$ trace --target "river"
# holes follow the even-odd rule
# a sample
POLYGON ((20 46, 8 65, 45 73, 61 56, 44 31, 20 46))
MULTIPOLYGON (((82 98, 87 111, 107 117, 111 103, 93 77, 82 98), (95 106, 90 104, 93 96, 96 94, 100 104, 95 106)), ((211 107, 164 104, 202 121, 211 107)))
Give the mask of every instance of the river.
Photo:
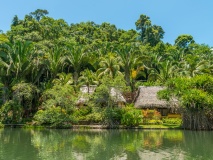
POLYGON ((0 129, 0 160, 127 160, 137 160, 141 159, 148 160, 184 160, 188 159, 207 160, 213 159, 213 132, 203 131, 164 130, 66 130, 42 129, 44 130, 9 128, 0 129))

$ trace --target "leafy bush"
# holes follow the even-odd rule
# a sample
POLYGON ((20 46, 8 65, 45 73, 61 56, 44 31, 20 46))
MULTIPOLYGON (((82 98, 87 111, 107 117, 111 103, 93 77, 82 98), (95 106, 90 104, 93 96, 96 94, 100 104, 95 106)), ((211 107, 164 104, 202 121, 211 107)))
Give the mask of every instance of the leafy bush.
POLYGON ((88 114, 85 118, 85 120, 90 122, 93 123, 99 123, 103 121, 103 113, 101 112, 93 112, 95 113, 88 114))
POLYGON ((0 112, 0 121, 7 124, 12 123, 20 123, 22 120, 23 111, 23 106, 22 106, 15 101, 13 100, 9 100, 11 101, 8 101, 1 107, 0 112))
POLYGON ((67 114, 65 110, 60 107, 52 107, 45 110, 39 110, 34 117, 36 124, 43 125, 48 125, 52 127, 62 127, 67 125, 68 124, 72 124, 77 122, 75 118, 72 116, 67 114))
POLYGON ((0 128, 4 128, 4 123, 3 125, 0 121, 0 128))
POLYGON ((79 108, 75 110, 73 115, 81 120, 85 119, 86 116, 92 112, 92 108, 90 107, 81 107, 83 108, 79 108))
POLYGON ((160 120, 150 119, 152 120, 148 120, 147 123, 148 124, 152 125, 156 125, 163 124, 162 120, 160 120))
POLYGON ((141 123, 142 119, 142 116, 141 111, 133 107, 135 106, 131 105, 128 105, 130 106, 127 106, 123 108, 122 109, 122 115, 121 124, 128 126, 137 126, 141 123))
POLYGON ((41 107, 45 109, 50 108, 53 106, 59 106, 65 109, 67 110, 65 111, 72 110, 75 103, 76 98, 75 95, 73 87, 69 85, 59 86, 61 85, 56 85, 49 89, 47 90, 43 93, 41 99, 42 103, 41 107))
POLYGON ((181 125, 182 121, 181 119, 177 118, 165 118, 161 121, 163 121, 163 123, 168 124, 174 124, 181 125))
POLYGON ((129 89, 126 85, 125 82, 124 77, 119 75, 113 79, 112 78, 108 76, 104 76, 101 80, 101 84, 96 88, 95 93, 92 95, 91 100, 91 104, 92 102, 93 106, 100 107, 109 107, 113 108, 113 107, 117 106, 117 103, 115 103, 115 96, 112 95, 111 92, 112 87, 120 92, 129 91, 129 89))
POLYGON ((156 111, 158 110, 153 110, 145 109, 147 110, 142 110, 143 118, 143 123, 149 123, 150 120, 160 120, 161 119, 161 115, 160 112, 156 111))
POLYGON ((106 125, 112 126, 115 125, 119 125, 121 122, 122 113, 120 108, 114 107, 116 108, 108 107, 104 109, 103 112, 103 123, 106 125))

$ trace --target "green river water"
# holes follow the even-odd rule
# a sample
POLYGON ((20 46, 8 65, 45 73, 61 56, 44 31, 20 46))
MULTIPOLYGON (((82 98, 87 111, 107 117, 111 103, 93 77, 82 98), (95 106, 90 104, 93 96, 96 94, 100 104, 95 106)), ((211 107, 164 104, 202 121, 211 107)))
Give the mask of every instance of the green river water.
POLYGON ((7 128, 5 129, 0 129, 0 160, 127 160, 137 160, 141 159, 148 160, 163 160, 161 159, 170 160, 190 160, 194 159, 201 160, 213 160, 213 132, 203 131, 198 132, 196 131, 168 130, 52 130, 54 129, 48 130, 18 129, 7 128))

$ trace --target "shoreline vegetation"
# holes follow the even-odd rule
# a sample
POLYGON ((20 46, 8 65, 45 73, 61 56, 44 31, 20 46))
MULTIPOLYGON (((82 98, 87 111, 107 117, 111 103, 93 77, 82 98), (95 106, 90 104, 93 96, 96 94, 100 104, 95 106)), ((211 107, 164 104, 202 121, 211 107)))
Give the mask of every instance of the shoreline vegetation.
POLYGON ((99 24, 90 21, 73 24, 69 24, 62 19, 49 18, 47 10, 38 9, 28 14, 21 20, 16 14, 12 20, 10 30, 5 33, 0 32, 0 127, 15 124, 24 124, 28 127, 32 126, 48 126, 52 128, 68 128, 86 122, 86 125, 97 124, 112 128, 116 126, 125 126, 129 128, 175 128, 181 125, 182 129, 199 130, 213 130, 213 51, 210 46, 196 43, 192 35, 184 34, 180 35, 174 40, 174 44, 164 43, 163 39, 165 32, 162 27, 152 23, 150 18, 142 13, 135 23, 136 29, 127 30, 119 29, 114 25, 106 22, 99 24), (149 97, 142 86, 157 88, 163 88, 157 94, 155 101, 162 100, 166 103, 177 102, 177 107, 170 112, 177 112, 182 115, 175 119, 165 115, 166 107, 153 105, 153 97, 149 97), (140 98, 144 95, 148 98, 142 101, 150 104, 141 104, 140 98), (135 102, 137 97, 137 105, 142 107, 136 108, 135 102), (141 88, 141 96, 136 96, 141 88))
POLYGON ((98 125, 73 125, 69 127, 59 128, 55 128, 48 126, 35 126, 23 124, 4 124, 6 125, 1 125, 0 128, 6 128, 11 127, 9 128, 14 128, 37 129, 75 129, 94 129, 175 129, 182 130, 183 128, 179 125, 140 125, 135 127, 121 126, 123 125, 114 126, 108 127, 110 126, 98 125))

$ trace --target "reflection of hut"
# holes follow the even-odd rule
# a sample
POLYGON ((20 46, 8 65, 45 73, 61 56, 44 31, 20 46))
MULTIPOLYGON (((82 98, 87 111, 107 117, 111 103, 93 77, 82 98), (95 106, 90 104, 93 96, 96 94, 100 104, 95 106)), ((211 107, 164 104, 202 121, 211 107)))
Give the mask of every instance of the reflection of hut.
POLYGON ((112 98, 114 102, 115 103, 120 107, 124 106, 126 104, 126 100, 125 99, 120 91, 120 90, 117 89, 113 87, 110 89, 110 95, 112 98))
POLYGON ((157 94, 157 92, 164 89, 163 87, 157 86, 150 86, 148 87, 144 86, 140 86, 138 91, 138 95, 136 97, 135 103, 135 107, 141 109, 155 109, 160 112, 162 116, 168 116, 169 113, 170 115, 173 113, 174 113, 177 107, 178 106, 177 101, 170 101, 170 102, 163 100, 158 99, 157 94))
POLYGON ((77 106, 82 106, 86 105, 86 104, 89 100, 89 94, 90 96, 93 92, 94 93, 95 90, 97 86, 96 85, 92 85, 88 86, 84 85, 80 87, 80 96, 76 103, 77 106))

